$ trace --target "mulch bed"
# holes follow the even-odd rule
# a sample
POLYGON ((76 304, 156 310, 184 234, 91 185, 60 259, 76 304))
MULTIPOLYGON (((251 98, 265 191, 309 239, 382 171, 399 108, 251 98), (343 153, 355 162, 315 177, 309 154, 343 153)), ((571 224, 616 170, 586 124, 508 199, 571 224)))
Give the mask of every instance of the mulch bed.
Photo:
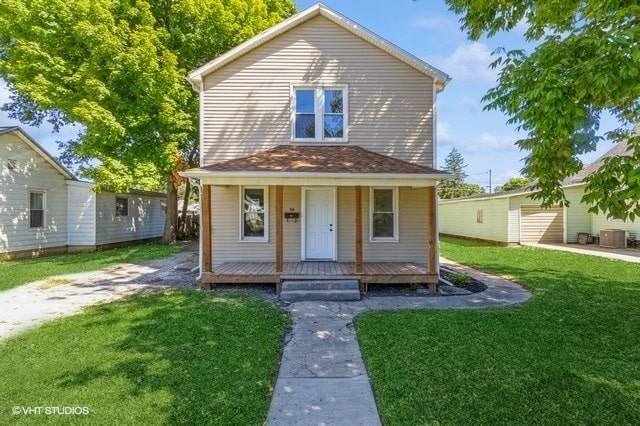
MULTIPOLYGON (((462 288, 473 293, 478 293, 483 291, 487 289, 487 285, 482 282, 470 277, 470 281, 469 284, 462 286, 456 286, 462 288)), ((455 272, 445 268, 441 267, 440 270, 440 276, 448 280, 451 275, 455 273, 455 272)), ((446 283, 442 283, 439 285, 447 285, 446 283)))

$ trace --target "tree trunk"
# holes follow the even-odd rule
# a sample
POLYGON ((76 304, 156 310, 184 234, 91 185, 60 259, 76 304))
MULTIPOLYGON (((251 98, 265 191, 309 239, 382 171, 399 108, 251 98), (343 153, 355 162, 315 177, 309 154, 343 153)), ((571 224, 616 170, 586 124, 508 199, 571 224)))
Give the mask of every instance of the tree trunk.
POLYGON ((178 238, 185 238, 190 235, 190 230, 187 225, 187 215, 188 207, 190 196, 191 186, 190 179, 186 178, 185 193, 183 201, 183 205, 182 210, 180 214, 180 225, 178 231, 178 238))
POLYGON ((166 177, 166 190, 167 194, 166 207, 166 217, 165 221, 164 234, 161 241, 164 244, 170 244, 176 241, 177 206, 177 189, 174 181, 174 177, 172 173, 169 173, 166 177))

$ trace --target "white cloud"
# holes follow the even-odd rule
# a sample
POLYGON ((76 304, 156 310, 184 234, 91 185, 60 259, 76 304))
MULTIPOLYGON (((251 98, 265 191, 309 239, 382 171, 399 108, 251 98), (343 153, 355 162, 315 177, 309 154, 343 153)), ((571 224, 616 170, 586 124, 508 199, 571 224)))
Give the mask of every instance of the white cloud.
POLYGON ((479 142, 480 144, 492 150, 499 151, 517 151, 518 149, 514 144, 516 139, 512 136, 496 136, 486 132, 480 133, 479 142))
POLYGON ((423 16, 414 19, 413 26, 426 29, 439 31, 460 36, 461 34, 458 24, 454 21, 444 16, 440 15, 436 15, 427 17, 423 16))
POLYGON ((479 82, 495 83, 497 78, 498 70, 488 67, 493 60, 491 56, 491 52, 484 43, 476 42, 469 44, 460 44, 450 56, 436 59, 433 63, 445 72, 452 76, 454 80, 465 82, 479 82))

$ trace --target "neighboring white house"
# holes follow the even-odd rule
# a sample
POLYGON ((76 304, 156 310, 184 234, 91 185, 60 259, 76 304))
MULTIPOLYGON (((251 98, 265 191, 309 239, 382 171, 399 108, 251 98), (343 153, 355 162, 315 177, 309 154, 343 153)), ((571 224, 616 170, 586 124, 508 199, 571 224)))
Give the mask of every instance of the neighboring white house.
POLYGON ((540 207, 540 201, 529 198, 532 190, 522 189, 488 195, 483 195, 454 199, 440 200, 438 208, 441 234, 458 236, 499 242, 509 244, 532 243, 574 243, 578 241, 578 234, 584 233, 599 237, 600 231, 614 229, 626 231, 630 235, 640 238, 640 221, 633 222, 616 219, 607 219, 606 215, 589 213, 589 206, 581 202, 586 184, 583 180, 600 167, 604 158, 614 155, 623 155, 627 150, 626 142, 620 142, 596 161, 583 168, 581 172, 562 182, 565 195, 570 203, 569 207, 555 206, 546 210, 540 207))
POLYGON ((117 194, 110 192, 93 193, 91 183, 80 181, 27 134, 18 127, 0 127, 0 259, 32 256, 36 254, 94 249, 98 247, 118 245, 134 241, 138 242, 161 237, 163 233, 165 214, 163 203, 166 198, 164 194, 136 191, 125 194, 117 194))

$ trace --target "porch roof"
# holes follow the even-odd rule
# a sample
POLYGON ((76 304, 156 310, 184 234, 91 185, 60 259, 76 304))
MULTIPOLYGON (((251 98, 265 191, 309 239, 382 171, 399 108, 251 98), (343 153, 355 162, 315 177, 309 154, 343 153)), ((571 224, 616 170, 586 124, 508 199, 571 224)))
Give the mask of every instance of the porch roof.
POLYGON ((291 178, 298 180, 303 178, 314 179, 361 180, 370 180, 389 179, 395 181, 435 181, 449 178, 449 173, 429 167, 405 161, 370 151, 358 146, 312 145, 280 145, 273 148, 248 156, 221 162, 183 172, 184 176, 196 178, 215 184, 212 180, 239 178, 259 178, 263 179, 276 178, 282 179, 291 178))

